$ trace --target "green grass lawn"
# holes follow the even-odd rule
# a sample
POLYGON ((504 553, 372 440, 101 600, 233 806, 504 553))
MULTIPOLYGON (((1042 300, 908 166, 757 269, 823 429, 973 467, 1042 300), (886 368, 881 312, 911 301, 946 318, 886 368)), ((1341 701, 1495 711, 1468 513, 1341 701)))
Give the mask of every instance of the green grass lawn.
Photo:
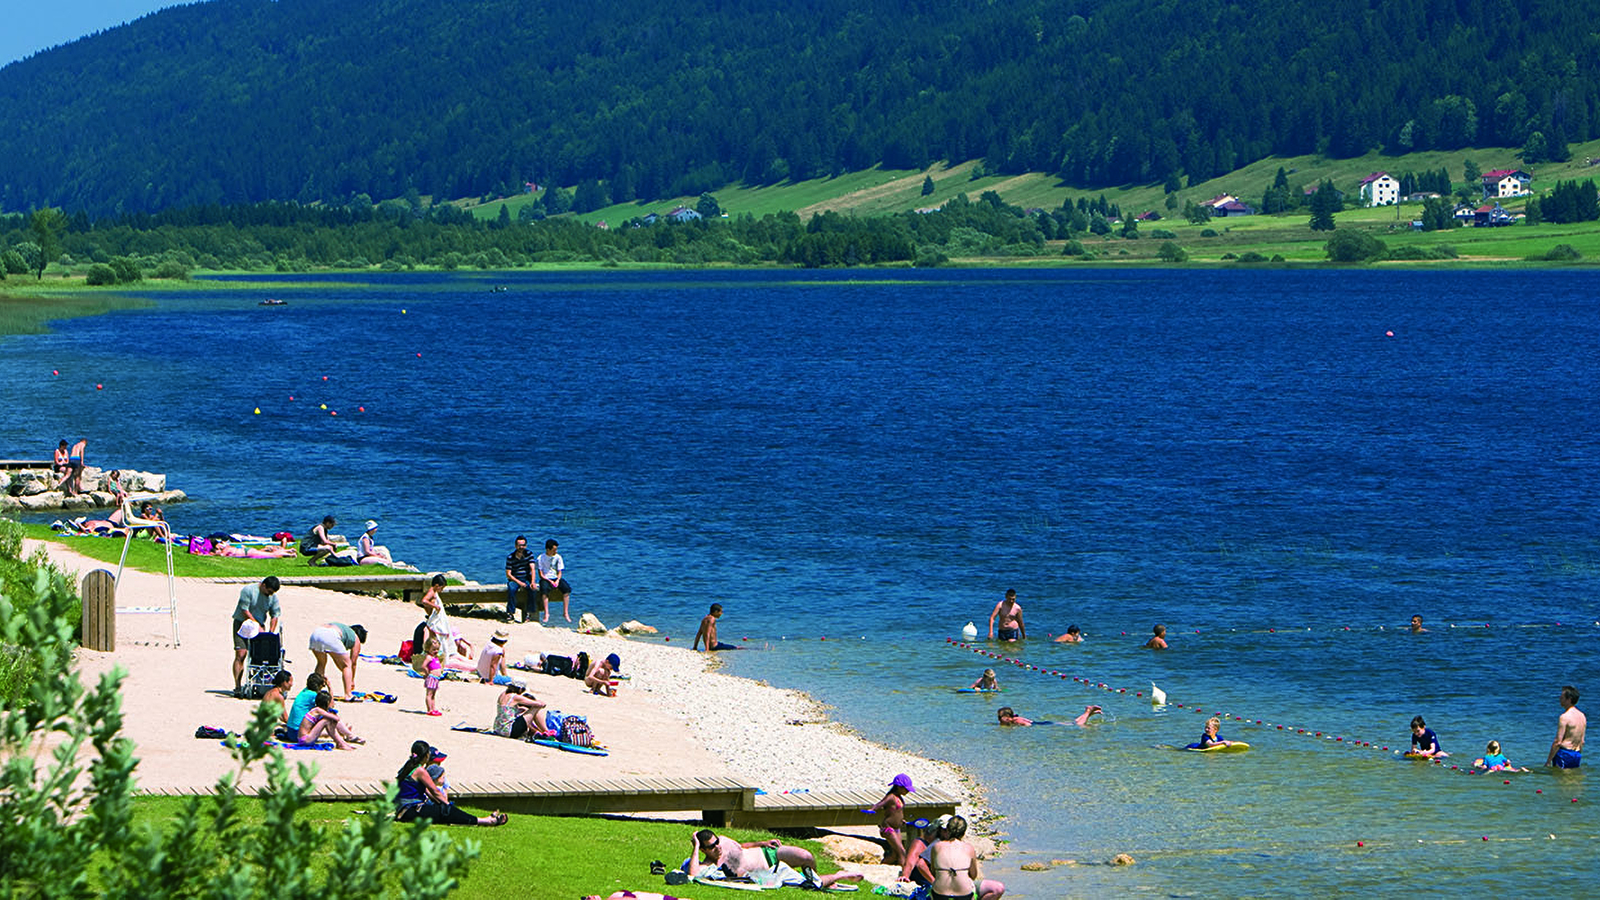
MULTIPOLYGON (((402 571, 381 566, 364 566, 335 569, 307 566, 303 557, 276 559, 250 559, 189 554, 184 546, 175 546, 173 551, 174 571, 178 577, 206 578, 239 576, 265 578, 268 574, 282 577, 327 574, 377 575, 393 574, 402 571)), ((52 541, 81 554, 107 563, 114 569, 122 552, 124 541, 120 538, 80 537, 65 536, 42 524, 22 524, 27 538, 52 541)), ((161 545, 149 539, 136 538, 128 550, 127 566, 137 570, 164 574, 166 570, 165 553, 161 545)))
MULTIPOLYGON (((471 840, 480 844, 481 852, 454 897, 467 898, 529 897, 570 899, 595 893, 603 897, 619 889, 658 891, 693 900, 726 900, 727 889, 688 885, 665 888, 662 876, 648 874, 651 860, 665 861, 670 869, 688 854, 690 833, 701 825, 625 819, 512 815, 508 824, 497 828, 442 826, 456 841, 471 840)), ((186 801, 178 798, 151 797, 138 799, 134 805, 136 823, 157 823, 176 817, 186 801)), ((301 816, 336 829, 363 807, 352 803, 313 803, 301 816)), ((816 841, 784 838, 784 842, 808 848, 818 857, 821 872, 837 871, 816 841)), ((741 841, 771 839, 776 834, 729 828, 726 833, 741 841)), ((241 800, 240 808, 247 821, 260 822, 260 806, 255 800, 241 800)), ((490 809, 462 806, 469 811, 486 815, 490 809)))

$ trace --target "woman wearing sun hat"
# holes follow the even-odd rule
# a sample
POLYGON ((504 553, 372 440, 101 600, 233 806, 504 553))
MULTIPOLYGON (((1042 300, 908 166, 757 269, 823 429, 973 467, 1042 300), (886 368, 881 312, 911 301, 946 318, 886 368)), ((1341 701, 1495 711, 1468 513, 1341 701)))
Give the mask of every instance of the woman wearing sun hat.
POLYGON ((499 628, 494 631, 490 640, 481 653, 477 662, 476 672, 481 682, 502 685, 510 684, 513 680, 509 675, 505 658, 505 646, 511 636, 505 628, 499 628))
POLYGON ((386 546, 375 544, 374 533, 379 524, 374 520, 369 519, 364 522, 364 532, 358 539, 357 550, 358 562, 362 565, 381 565, 393 567, 394 563, 391 553, 386 546))

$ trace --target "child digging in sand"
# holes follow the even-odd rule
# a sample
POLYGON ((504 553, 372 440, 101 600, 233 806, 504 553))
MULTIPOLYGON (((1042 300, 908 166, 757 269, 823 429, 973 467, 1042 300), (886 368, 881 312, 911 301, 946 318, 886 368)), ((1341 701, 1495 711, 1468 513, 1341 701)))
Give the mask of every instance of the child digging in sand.
POLYGON ((903 773, 894 777, 886 795, 871 808, 871 812, 882 812, 883 818, 878 830, 886 842, 883 864, 897 866, 903 865, 906 853, 901 833, 905 825, 904 806, 904 797, 915 790, 911 778, 903 773))
POLYGON ((426 710, 428 716, 439 716, 443 714, 436 708, 436 695, 442 676, 443 664, 440 658, 441 648, 438 637, 430 633, 425 643, 424 681, 426 710))

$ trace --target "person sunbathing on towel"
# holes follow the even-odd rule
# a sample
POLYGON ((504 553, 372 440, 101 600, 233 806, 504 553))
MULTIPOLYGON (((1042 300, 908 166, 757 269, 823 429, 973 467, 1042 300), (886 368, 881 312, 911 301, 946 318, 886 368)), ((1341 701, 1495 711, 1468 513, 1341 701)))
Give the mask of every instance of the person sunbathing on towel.
POLYGON ((699 875, 704 854, 704 863, 713 868, 721 868, 727 878, 747 878, 758 872, 777 869, 779 863, 786 863, 811 882, 826 890, 835 883, 861 881, 861 873, 837 873, 822 875, 815 871, 815 859, 812 853, 803 848, 782 844, 777 840, 740 843, 724 835, 719 836, 707 828, 691 833, 691 853, 686 862, 686 872, 692 878, 699 875))

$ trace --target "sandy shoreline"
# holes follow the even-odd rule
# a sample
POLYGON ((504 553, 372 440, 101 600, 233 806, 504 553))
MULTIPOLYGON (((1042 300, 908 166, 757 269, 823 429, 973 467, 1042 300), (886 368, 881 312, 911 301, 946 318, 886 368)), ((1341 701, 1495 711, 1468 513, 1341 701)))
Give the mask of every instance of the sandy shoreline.
MULTIPOLYGON (((823 706, 805 694, 719 673, 712 658, 681 646, 572 632, 570 626, 506 625, 484 618, 456 617, 463 633, 479 650, 498 626, 511 632, 506 654, 515 661, 530 653, 619 653, 628 679, 615 699, 588 695, 578 680, 517 672, 550 708, 586 715, 597 738, 612 751, 607 758, 565 753, 496 736, 450 731, 458 722, 489 726, 500 687, 448 681, 438 691, 439 718, 424 715, 422 682, 398 667, 362 661, 357 668, 357 690, 388 692, 401 698, 395 704, 349 703, 340 712, 369 743, 350 752, 286 751, 292 761, 318 765, 317 784, 391 779, 413 740, 426 739, 449 752, 452 776, 465 781, 504 778, 579 779, 631 776, 726 775, 748 780, 770 792, 798 789, 882 789, 897 772, 956 796, 974 797, 975 783, 956 766, 868 742, 827 717, 823 706)), ((237 732, 249 720, 256 702, 232 699, 230 627, 240 585, 178 579, 180 646, 173 648, 166 614, 118 615, 115 652, 78 651, 77 666, 86 684, 118 665, 127 673, 122 688, 125 736, 137 743, 137 783, 144 788, 210 786, 234 765, 219 743, 192 737, 203 724, 237 732)), ((315 666, 307 642, 310 630, 329 621, 364 624, 370 633, 363 653, 394 654, 422 617, 417 607, 398 601, 286 585, 279 593, 289 666, 299 686, 315 666)), ((117 605, 162 602, 166 595, 165 576, 129 570, 124 575, 117 605)), ((23 552, 42 545, 56 565, 76 576, 106 565, 57 544, 29 540, 23 552)), ((244 784, 263 784, 265 773, 253 769, 244 784)), ((677 638, 674 622, 653 622, 677 638)))

